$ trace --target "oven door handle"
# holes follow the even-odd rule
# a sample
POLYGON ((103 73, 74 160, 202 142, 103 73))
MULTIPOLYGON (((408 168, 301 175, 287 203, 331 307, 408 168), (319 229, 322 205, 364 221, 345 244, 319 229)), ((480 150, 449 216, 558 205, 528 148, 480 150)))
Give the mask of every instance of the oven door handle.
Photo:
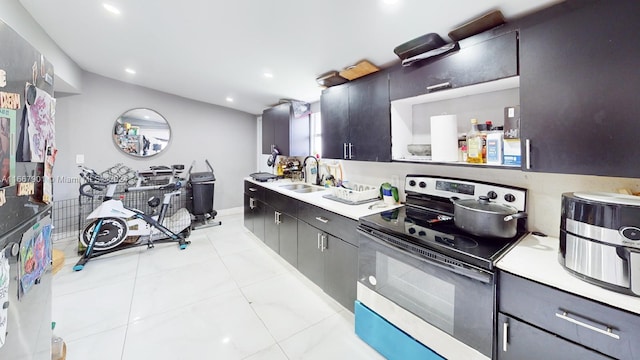
POLYGON ((458 266, 452 264, 436 261, 415 255, 408 251, 392 243, 387 242, 377 237, 373 234, 376 230, 364 230, 359 227, 358 226, 357 231, 378 244, 387 247, 391 247, 395 250, 406 256, 409 256, 420 261, 458 274, 477 281, 488 284, 492 282, 492 275, 470 267, 470 268, 458 266))

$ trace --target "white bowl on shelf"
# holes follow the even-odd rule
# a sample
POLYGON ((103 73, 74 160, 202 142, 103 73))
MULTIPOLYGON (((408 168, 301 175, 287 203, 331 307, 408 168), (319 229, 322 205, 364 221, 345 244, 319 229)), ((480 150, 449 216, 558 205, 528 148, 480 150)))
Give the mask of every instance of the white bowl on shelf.
POLYGON ((431 156, 431 144, 409 144, 408 146, 407 144, 407 149, 410 154, 416 156, 431 156))

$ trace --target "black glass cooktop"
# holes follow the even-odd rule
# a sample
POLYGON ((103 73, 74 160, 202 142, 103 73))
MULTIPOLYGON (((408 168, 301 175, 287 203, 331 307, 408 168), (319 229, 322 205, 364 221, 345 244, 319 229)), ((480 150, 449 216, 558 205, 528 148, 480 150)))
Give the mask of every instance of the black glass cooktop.
POLYGON ((520 231, 514 238, 508 239, 479 237, 465 232, 455 226, 452 217, 427 210, 406 206, 359 218, 360 225, 377 230, 386 234, 441 253, 463 262, 488 270, 492 270, 496 262, 504 252, 526 233, 520 231))

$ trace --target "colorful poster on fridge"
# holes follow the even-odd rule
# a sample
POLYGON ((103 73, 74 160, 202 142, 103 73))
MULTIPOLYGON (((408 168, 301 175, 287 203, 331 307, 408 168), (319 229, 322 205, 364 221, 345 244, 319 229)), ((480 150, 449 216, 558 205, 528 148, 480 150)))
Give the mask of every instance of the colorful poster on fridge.
POLYGON ((20 294, 25 296, 51 263, 51 224, 44 225, 39 223, 32 227, 30 231, 26 232, 23 236, 20 247, 19 260, 19 274, 21 289, 20 294))

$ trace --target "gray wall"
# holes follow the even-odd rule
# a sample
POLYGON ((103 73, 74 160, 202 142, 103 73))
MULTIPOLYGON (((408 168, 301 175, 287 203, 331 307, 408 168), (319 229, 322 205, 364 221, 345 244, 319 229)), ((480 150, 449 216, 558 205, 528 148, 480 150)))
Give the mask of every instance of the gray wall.
POLYGON ((83 154, 86 166, 102 171, 118 163, 123 164, 137 170, 143 170, 156 165, 184 164, 187 170, 195 159, 196 165, 193 172, 207 171, 204 160, 208 159, 212 166, 216 177, 214 199, 214 206, 216 210, 240 207, 243 203, 242 179, 256 170, 256 116, 248 113, 195 101, 184 98, 113 80, 90 73, 83 73, 82 94, 58 97, 56 107, 56 143, 58 154, 54 169, 54 201, 78 197, 78 184, 71 182, 78 178, 76 155, 83 154), (160 154, 144 159, 128 156, 117 149, 111 136, 114 121, 124 112, 135 107, 145 107, 155 110, 164 116, 171 126, 172 138, 168 148, 160 154))

